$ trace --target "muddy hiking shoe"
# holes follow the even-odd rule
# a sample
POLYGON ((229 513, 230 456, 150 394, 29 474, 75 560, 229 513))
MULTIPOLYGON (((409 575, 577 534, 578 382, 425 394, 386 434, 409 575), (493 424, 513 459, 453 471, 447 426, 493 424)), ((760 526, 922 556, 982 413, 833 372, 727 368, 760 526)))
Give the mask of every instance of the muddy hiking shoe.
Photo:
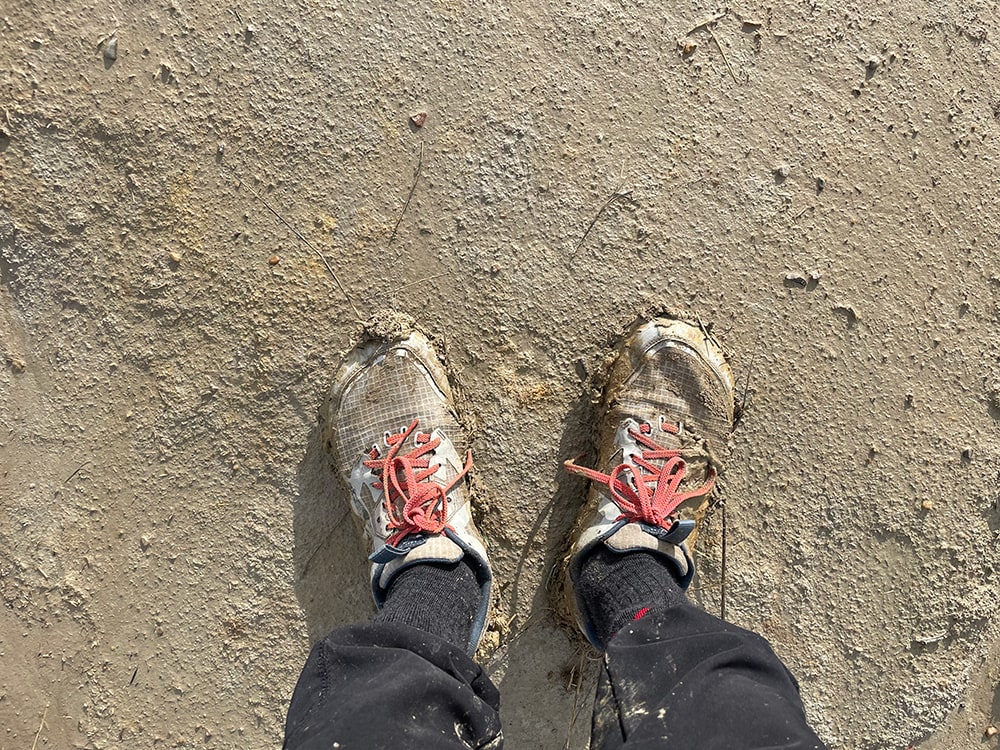
POLYGON ((455 563, 463 559, 474 572, 481 596, 466 649, 474 654, 487 621, 492 578, 484 543, 474 523, 468 497, 468 474, 473 465, 466 435, 458 419, 453 394, 445 368, 426 337, 406 322, 391 332, 367 333, 365 337, 345 358, 320 413, 324 423, 324 441, 335 462, 335 468, 349 490, 352 510, 362 521, 365 533, 372 543, 371 588, 378 609, 385 604, 390 585, 401 572, 420 563, 455 563))
POLYGON ((567 603, 574 608, 578 625, 592 645, 602 648, 577 585, 583 564, 588 555, 602 548, 613 553, 649 552, 668 565, 681 587, 687 589, 695 570, 688 544, 693 547, 697 524, 706 512, 719 466, 713 450, 723 444, 732 430, 734 410, 734 377, 719 345, 701 327, 683 321, 660 317, 636 324, 624 338, 605 385, 596 470, 583 467, 574 460, 565 461, 566 471, 592 480, 587 500, 577 523, 568 562, 567 603))

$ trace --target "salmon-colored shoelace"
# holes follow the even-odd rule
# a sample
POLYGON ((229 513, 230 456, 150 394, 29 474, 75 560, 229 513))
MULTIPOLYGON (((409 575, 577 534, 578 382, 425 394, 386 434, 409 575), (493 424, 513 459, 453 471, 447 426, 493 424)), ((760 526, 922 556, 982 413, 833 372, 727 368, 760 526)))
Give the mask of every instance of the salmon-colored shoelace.
POLYGON ((464 466, 457 476, 445 486, 431 479, 440 467, 439 463, 431 463, 431 456, 441 442, 440 438, 433 438, 431 434, 416 431, 418 420, 414 419, 409 426, 398 433, 387 435, 385 442, 389 449, 385 456, 380 456, 377 446, 373 447, 363 464, 380 477, 372 486, 383 491, 383 501, 388 520, 387 526, 393 531, 385 544, 393 546, 411 533, 424 532, 431 534, 439 533, 448 527, 448 494, 472 468, 471 450, 467 451, 464 466), (414 449, 404 454, 399 453, 410 435, 414 436, 414 449))
MULTIPOLYGON (((623 513, 615 521, 624 519, 628 522, 642 522, 669 530, 673 525, 675 510, 687 500, 708 494, 714 486, 716 475, 714 466, 709 465, 707 479, 701 487, 687 492, 678 491, 688 469, 681 449, 671 449, 660 446, 652 439, 652 426, 643 422, 637 429, 631 427, 627 433, 642 447, 640 455, 632 457, 633 463, 620 463, 609 474, 577 465, 572 458, 563 464, 568 472, 586 477, 594 481, 608 486, 613 500, 623 513)), ((661 421, 660 429, 674 435, 680 433, 680 426, 661 421)))

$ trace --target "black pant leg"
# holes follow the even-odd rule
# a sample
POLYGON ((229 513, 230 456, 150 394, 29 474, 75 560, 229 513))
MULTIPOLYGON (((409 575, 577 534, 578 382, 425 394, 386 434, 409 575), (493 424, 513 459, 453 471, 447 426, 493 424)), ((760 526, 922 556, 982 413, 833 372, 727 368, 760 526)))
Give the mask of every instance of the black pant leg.
POLYGON ((482 668, 472 661, 462 648, 426 632, 401 624, 362 624, 335 630, 314 646, 293 693, 285 728, 285 750, 312 750, 338 748, 345 750, 376 750, 380 748, 487 748, 497 750, 503 746, 499 717, 499 693, 482 668))
POLYGON ((599 681, 592 728, 592 750, 647 750, 673 748, 680 750, 821 750, 825 747, 807 724, 796 681, 761 636, 724 622, 687 602, 628 624, 609 642, 599 681))

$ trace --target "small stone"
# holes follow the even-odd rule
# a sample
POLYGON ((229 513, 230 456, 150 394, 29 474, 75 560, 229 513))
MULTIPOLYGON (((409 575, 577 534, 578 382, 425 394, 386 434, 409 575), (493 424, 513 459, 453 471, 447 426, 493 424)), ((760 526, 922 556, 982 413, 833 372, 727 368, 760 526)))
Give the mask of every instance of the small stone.
POLYGON ((167 84, 173 84, 177 82, 177 80, 171 67, 165 63, 161 63, 158 68, 157 72, 154 76, 154 80, 158 80, 160 83, 167 84))
POLYGON ((784 278, 786 286, 798 286, 804 288, 808 285, 808 281, 805 276, 797 273, 787 273, 784 278))
POLYGON ((174 251, 168 253, 169 260, 174 263, 180 263, 183 257, 181 253, 174 251))
POLYGON ((105 60, 109 62, 114 62, 117 58, 117 48, 118 42, 117 37, 112 36, 105 44, 102 53, 105 60))
POLYGON ((963 460, 967 462, 972 460, 973 456, 973 447, 965 447, 962 451, 961 455, 963 460))
POLYGON ((985 729, 984 734, 987 738, 991 738, 997 735, 1000 731, 996 726, 990 725, 985 729))
POLYGON ((922 510, 927 511, 933 510, 935 506, 933 501, 929 499, 922 500, 921 506, 922 510))
POLYGON ((151 545, 151 541, 148 536, 140 536, 139 544, 142 551, 146 551, 149 547, 151 545))
POLYGON ((409 119, 412 124, 417 128, 421 128, 425 123, 429 114, 425 111, 420 111, 411 115, 409 119))
POLYGON ((277 265, 280 261, 279 255, 273 254, 268 259, 268 264, 272 266, 277 265))
POLYGON ((787 179, 790 173, 790 166, 784 163, 775 166, 772 170, 772 175, 777 182, 782 182, 787 179))

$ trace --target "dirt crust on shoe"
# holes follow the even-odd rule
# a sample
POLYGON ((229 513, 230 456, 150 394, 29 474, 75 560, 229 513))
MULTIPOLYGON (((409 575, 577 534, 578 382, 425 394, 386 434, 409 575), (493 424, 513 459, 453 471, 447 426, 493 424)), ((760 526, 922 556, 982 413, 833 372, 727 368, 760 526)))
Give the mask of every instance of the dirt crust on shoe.
POLYGON ((373 340, 389 341, 400 338, 404 338, 411 332, 418 329, 415 319, 411 316, 391 309, 384 309, 374 313, 363 326, 363 335, 373 340))

